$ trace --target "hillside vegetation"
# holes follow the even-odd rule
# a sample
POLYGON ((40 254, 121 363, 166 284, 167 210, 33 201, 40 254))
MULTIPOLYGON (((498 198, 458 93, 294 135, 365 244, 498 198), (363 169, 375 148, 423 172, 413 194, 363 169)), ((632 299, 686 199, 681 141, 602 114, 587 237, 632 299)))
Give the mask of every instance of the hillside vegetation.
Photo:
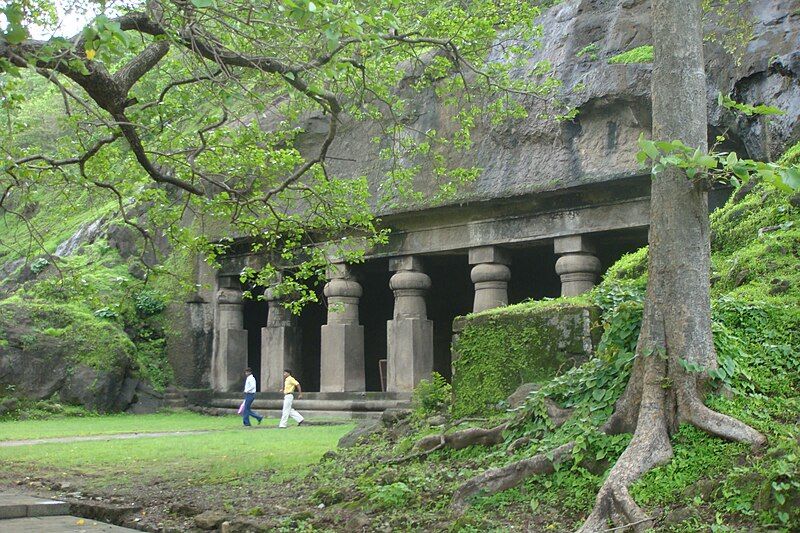
MULTIPOLYGON (((0 372, 0 418, 23 416, 48 416, 63 412, 67 403, 103 411, 124 409, 128 404, 117 398, 125 378, 139 379, 159 390, 169 383, 173 376, 165 354, 165 337, 170 331, 162 313, 170 299, 181 290, 188 274, 179 257, 162 240, 147 248, 138 232, 120 218, 117 198, 110 192, 71 180, 67 173, 49 187, 19 195, 0 212, 0 367, 6 371, 0 372)), ((20 143, 45 146, 65 131, 58 120, 38 120, 54 115, 46 110, 59 104, 57 91, 47 86, 45 80, 28 79, 30 92, 11 131, 5 133, 20 143)), ((147 225, 146 205, 129 204, 125 208, 147 225)))

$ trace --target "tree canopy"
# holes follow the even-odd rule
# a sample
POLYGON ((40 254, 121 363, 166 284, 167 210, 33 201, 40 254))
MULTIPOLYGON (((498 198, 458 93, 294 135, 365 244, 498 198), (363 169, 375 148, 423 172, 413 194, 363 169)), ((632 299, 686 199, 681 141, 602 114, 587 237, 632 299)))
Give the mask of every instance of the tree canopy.
POLYGON ((468 150, 471 130, 478 121, 525 115, 516 96, 546 94, 551 86, 513 78, 509 73, 523 61, 538 32, 532 22, 539 10, 533 4, 502 0, 420 2, 378 1, 277 0, 267 2, 195 0, 135 2, 114 4, 77 2, 76 7, 96 7, 100 13, 77 35, 39 40, 29 37, 34 25, 53 29, 60 23, 55 1, 12 1, 2 8, 6 23, 0 45, 0 101, 10 127, 2 133, 4 153, 2 207, 6 213, 25 218, 24 207, 37 189, 90 189, 115 201, 121 215, 145 237, 162 227, 175 242, 203 252, 213 261, 236 236, 272 260, 261 272, 248 272, 259 285, 274 284, 278 268, 283 269, 285 290, 315 298, 305 287, 322 275, 327 254, 356 260, 366 245, 386 238, 375 224, 375 206, 414 197, 420 156, 430 161, 424 180, 435 181, 442 196, 476 175, 476 169, 461 168, 437 154, 444 145, 468 150), (343 123, 370 120, 381 126, 381 155, 393 162, 380 191, 370 191, 364 176, 339 176, 329 171, 330 147, 343 123), (434 90, 442 105, 452 109, 453 124, 449 131, 409 131, 406 102, 397 89, 403 80, 414 90, 434 90), (34 136, 19 115, 33 93, 42 112, 54 118, 34 136), (296 145, 304 118, 320 117, 325 130, 321 141, 301 150, 296 145), (315 245, 324 240, 338 244, 335 252, 315 245), (52 85, 49 97, 41 97, 42 83, 52 85), (135 208, 146 204, 147 216, 135 208))

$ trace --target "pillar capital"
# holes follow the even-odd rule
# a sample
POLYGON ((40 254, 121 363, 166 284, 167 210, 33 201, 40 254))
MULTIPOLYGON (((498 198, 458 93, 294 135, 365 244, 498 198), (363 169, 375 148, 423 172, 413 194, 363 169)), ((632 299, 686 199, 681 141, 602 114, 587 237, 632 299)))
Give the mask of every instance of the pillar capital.
POLYGON ((389 270, 394 272, 401 271, 412 271, 423 272, 424 270, 422 260, 419 256, 407 255, 409 256, 399 256, 390 258, 389 263, 389 270))
POLYGON ((393 315, 395 318, 402 317, 415 317, 423 319, 427 319, 427 313, 425 299, 425 294, 431 286, 431 280, 429 276, 421 272, 401 270, 394 274, 390 279, 390 288, 394 291, 395 302, 393 315))
POLYGON ((554 253, 557 255, 570 254, 595 254, 596 252, 594 241, 585 235, 572 235, 570 236, 554 238, 553 242, 554 248, 554 253))
POLYGON ((264 290, 264 298, 267 302, 268 308, 266 327, 283 327, 294 326, 297 320, 295 315, 283 304, 291 297, 287 295, 278 295, 273 286, 264 290))
POLYGON ((511 272, 509 267, 503 264, 493 263, 479 263, 472 268, 470 276, 475 288, 475 293, 473 307, 473 312, 480 312, 492 308, 504 306, 508 304, 508 282, 511 278, 511 272))
POLYGON ((480 247, 471 248, 468 253, 469 264, 474 265, 484 263, 493 263, 505 265, 511 265, 511 258, 509 253, 504 249, 494 246, 482 246, 480 247))

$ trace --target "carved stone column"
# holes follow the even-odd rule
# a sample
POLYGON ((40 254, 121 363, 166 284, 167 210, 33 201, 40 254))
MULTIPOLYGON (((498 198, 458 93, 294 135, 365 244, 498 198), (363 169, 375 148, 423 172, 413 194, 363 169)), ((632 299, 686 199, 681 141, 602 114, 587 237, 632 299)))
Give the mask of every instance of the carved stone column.
POLYGON ((471 271, 471 279, 475 286, 475 292, 473 308, 473 313, 493 308, 508 305, 508 283, 511 277, 511 272, 508 266, 510 259, 501 249, 491 246, 472 248, 469 252, 469 264, 474 266, 471 271))
POLYGON ((344 264, 333 264, 329 271, 329 280, 324 289, 324 293, 328 300, 327 324, 321 327, 321 362, 320 391, 326 392, 365 391, 364 347, 364 328, 359 323, 359 300, 362 295, 362 286, 352 278, 349 268, 344 264))
POLYGON ((561 296, 575 296, 591 290, 596 283, 601 267, 600 261, 595 255, 595 247, 586 237, 579 235, 554 239, 554 253, 561 256, 555 264, 556 273, 560 276, 562 284, 561 296))
POLYGON ((390 259, 390 269, 396 272, 389 281, 395 297, 393 319, 387 322, 387 392, 409 392, 423 379, 430 377, 433 367, 433 322, 427 319, 425 295, 431 284, 430 278, 423 273, 420 258, 411 256, 390 259))
POLYGON ((248 345, 247 331, 243 327, 244 321, 242 295, 242 291, 236 288, 224 287, 219 289, 216 295, 217 312, 215 348, 212 359, 212 388, 217 391, 236 391, 241 387, 244 379, 243 370, 247 367, 248 345))
POLYGON ((259 385, 262 392, 277 392, 283 385, 283 372, 284 368, 290 368, 295 375, 302 375, 301 341, 302 337, 297 321, 297 316, 284 307, 282 298, 278 297, 272 289, 268 289, 263 293, 268 304, 268 312, 266 325, 261 331, 261 373, 259 385))

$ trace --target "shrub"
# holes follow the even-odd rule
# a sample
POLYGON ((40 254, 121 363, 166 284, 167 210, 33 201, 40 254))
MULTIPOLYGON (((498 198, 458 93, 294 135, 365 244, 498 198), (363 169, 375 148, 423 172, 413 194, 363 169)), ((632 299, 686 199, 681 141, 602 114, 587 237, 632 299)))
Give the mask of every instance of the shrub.
POLYGON ((393 508, 405 505, 408 501, 413 492, 411 488, 406 483, 400 482, 397 482, 387 485, 378 486, 373 493, 369 496, 369 500, 380 508, 393 508))
POLYGON ((142 290, 135 298, 135 308, 140 317, 144 318, 155 315, 165 310, 166 304, 160 294, 151 290, 142 290))
POLYGON ((422 418, 448 410, 452 402, 452 387, 440 374, 433 372, 430 380, 422 379, 413 392, 412 402, 417 415, 422 418))
POLYGON ((653 45, 644 45, 616 55, 608 59, 608 64, 621 64, 644 63, 653 63, 653 45))

